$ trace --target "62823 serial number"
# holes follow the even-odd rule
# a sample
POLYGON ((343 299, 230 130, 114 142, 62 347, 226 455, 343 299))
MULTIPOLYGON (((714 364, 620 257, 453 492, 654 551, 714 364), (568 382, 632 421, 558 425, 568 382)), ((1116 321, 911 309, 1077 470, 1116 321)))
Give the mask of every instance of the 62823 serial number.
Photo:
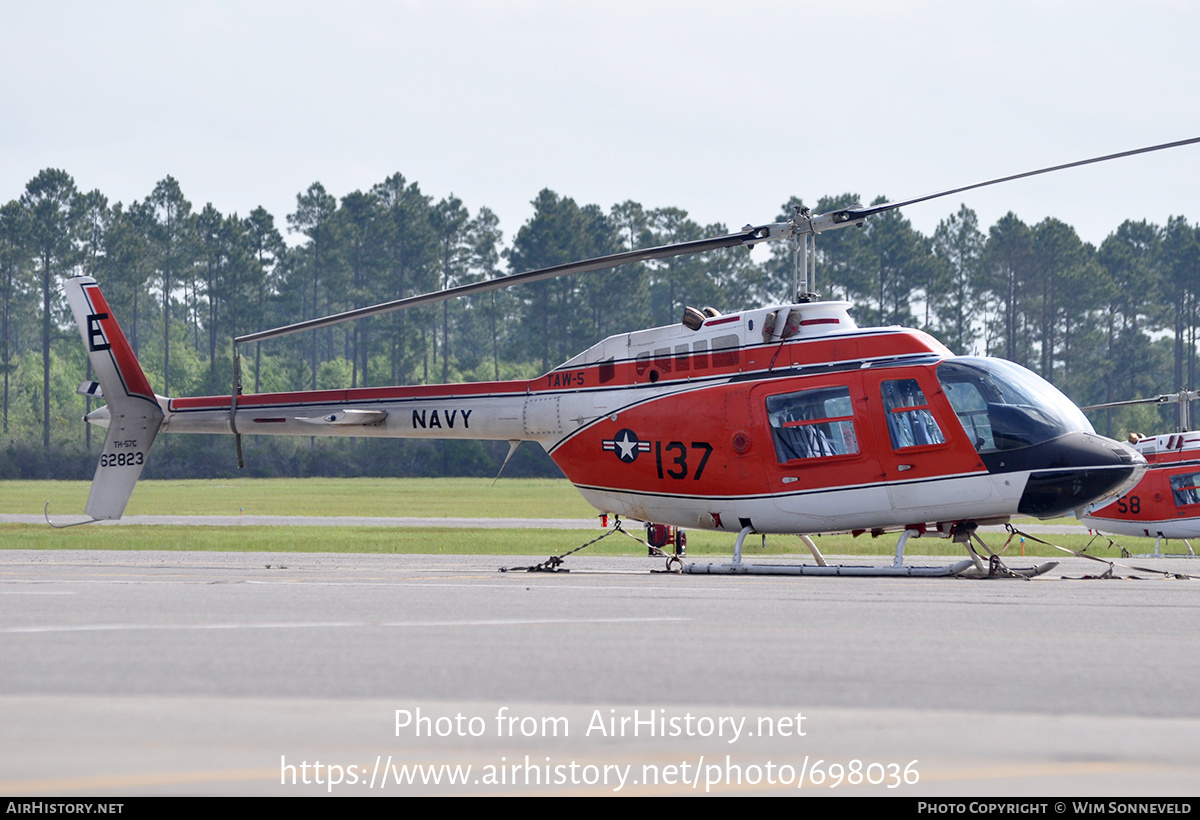
POLYGON ((142 452, 118 452, 120 453, 102 454, 100 458, 100 467, 113 467, 136 466, 144 464, 144 456, 142 452))

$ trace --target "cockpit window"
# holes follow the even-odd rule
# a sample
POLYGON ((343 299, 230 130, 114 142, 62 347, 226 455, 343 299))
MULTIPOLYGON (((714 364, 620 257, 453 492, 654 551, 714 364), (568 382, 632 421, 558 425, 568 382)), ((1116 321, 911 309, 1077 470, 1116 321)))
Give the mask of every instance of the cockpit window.
POLYGON ((1086 418, 1059 390, 1031 372, 1005 360, 962 357, 942 362, 937 369, 937 375, 956 414, 977 451, 982 453, 1014 449, 1040 443, 1072 431, 1095 432, 1086 418))
POLYGON ((783 463, 794 460, 853 454, 859 451, 853 423, 853 409, 848 388, 841 386, 771 396, 766 399, 766 407, 779 462, 783 463))

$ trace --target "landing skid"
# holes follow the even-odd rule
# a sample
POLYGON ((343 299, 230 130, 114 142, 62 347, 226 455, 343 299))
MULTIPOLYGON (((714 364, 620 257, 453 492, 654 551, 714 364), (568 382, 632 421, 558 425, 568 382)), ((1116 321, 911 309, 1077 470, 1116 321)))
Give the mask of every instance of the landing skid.
POLYGON ((1058 562, 1050 562, 1028 568, 1011 569, 975 535, 975 525, 971 523, 957 525, 948 533, 910 529, 904 532, 897 546, 895 561, 891 566, 829 565, 814 541, 807 534, 799 536, 810 551, 816 565, 742 563, 742 550, 746 537, 754 530, 748 524, 740 531, 735 544, 731 564, 684 563, 685 553, 681 550, 669 555, 623 529, 621 521, 617 519, 615 525, 601 536, 565 553, 532 566, 498 568, 501 573, 516 571, 562 573, 571 572, 563 565, 565 558, 615 533, 629 537, 649 548, 653 556, 667 558, 666 568, 657 572, 717 575, 768 575, 866 577, 918 577, 1017 578, 1025 580, 1039 576, 1058 566, 1058 562), (964 546, 969 558, 949 565, 937 566, 907 566, 903 564, 903 550, 907 539, 923 535, 950 538, 964 546), (973 538, 988 555, 986 560, 974 549, 973 538))
POLYGON ((895 559, 891 566, 829 565, 809 536, 800 536, 812 553, 818 565, 748 564, 742 562, 742 546, 752 527, 746 527, 741 530, 735 543, 733 559, 729 564, 687 564, 682 566, 682 572, 691 574, 824 576, 853 577, 952 577, 975 578, 1015 578, 1028 579, 1042 575, 1058 566, 1058 562, 1047 562, 1033 567, 1016 569, 1008 567, 992 552, 986 561, 976 552, 971 543, 972 538, 978 539, 972 526, 955 532, 951 537, 965 546, 970 558, 947 566, 921 567, 904 565, 902 560, 904 547, 909 538, 922 535, 918 530, 906 530, 898 543, 895 559))
POLYGON ((1153 553, 1133 553, 1124 546, 1116 541, 1110 536, 1106 535, 1099 530, 1095 530, 1092 540, 1084 547, 1084 551, 1098 538, 1102 538, 1108 541, 1110 547, 1119 549, 1123 558, 1194 558, 1198 557, 1193 548, 1189 539, 1181 538, 1169 539, 1161 534, 1157 534, 1153 553), (1163 553, 1160 548, 1163 541, 1170 540, 1182 541, 1188 550, 1187 554, 1181 553, 1163 553))
POLYGON ((688 564, 683 567, 683 572, 689 574, 740 575, 846 576, 851 577, 948 577, 962 574, 965 570, 974 570, 974 563, 968 559, 949 566, 941 567, 885 566, 801 565, 753 564, 688 564))
POLYGON ((1159 534, 1156 539, 1153 555, 1139 555, 1135 557, 1151 557, 1155 558, 1166 557, 1193 558, 1197 556, 1189 540, 1182 538, 1178 538, 1174 540, 1182 540, 1188 550, 1188 554, 1166 554, 1160 552, 1160 546, 1164 540, 1168 540, 1163 535, 1159 534))

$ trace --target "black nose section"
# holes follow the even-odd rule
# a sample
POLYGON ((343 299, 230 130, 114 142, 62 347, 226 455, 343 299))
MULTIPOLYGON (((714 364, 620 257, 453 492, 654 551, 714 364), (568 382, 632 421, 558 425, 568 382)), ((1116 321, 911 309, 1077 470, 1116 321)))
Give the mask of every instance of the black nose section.
POLYGON ((1139 480, 1146 469, 1145 459, 1130 447, 1097 435, 1080 432, 1072 432, 1054 439, 1024 448, 984 454, 980 456, 991 473, 1031 471, 1017 510, 1022 514, 1042 518, 1058 517, 1098 500, 1117 493, 1139 480))

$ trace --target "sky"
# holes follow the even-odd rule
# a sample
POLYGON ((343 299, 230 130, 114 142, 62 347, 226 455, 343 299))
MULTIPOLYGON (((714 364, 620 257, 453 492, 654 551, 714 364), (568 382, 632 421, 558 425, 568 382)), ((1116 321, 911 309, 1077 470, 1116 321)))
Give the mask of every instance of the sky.
MULTIPOLYGON (((534 212, 530 203, 542 188, 606 209, 625 200, 686 209, 701 224, 721 223, 729 229, 776 220, 786 199, 854 192, 866 203, 878 196, 903 199, 1003 175, 1200 135, 1200 107, 1192 96, 1200 62, 1200 4, 1173 0, 949 2, 861 0, 855 3, 574 0, 330 2, 192 2, 81 2, 0 0, 0 203, 17 198, 40 169, 64 168, 82 190, 99 189, 111 202, 141 199, 170 174, 197 210, 209 202, 222 212, 245 214, 262 204, 284 231, 298 195, 316 180, 338 198, 399 172, 436 199, 456 195, 474 213, 483 205, 497 212, 507 241, 534 212)), ((1126 218, 1163 224, 1174 214, 1200 221, 1200 144, 993 187, 907 208, 903 213, 926 235, 963 204, 976 210, 984 230, 1010 210, 1031 225, 1051 215, 1074 226, 1084 240, 1098 244, 1126 218)))

